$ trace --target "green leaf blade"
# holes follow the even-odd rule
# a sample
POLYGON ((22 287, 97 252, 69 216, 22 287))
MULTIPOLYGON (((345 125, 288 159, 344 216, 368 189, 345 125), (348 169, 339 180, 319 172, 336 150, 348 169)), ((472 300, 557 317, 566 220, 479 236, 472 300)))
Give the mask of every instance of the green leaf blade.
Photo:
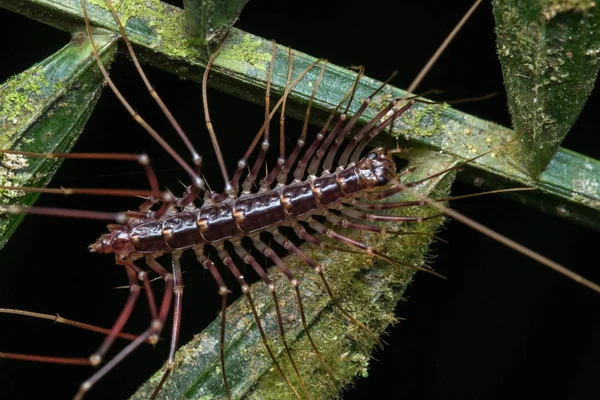
MULTIPOLYGON (((104 80, 97 67, 91 47, 84 34, 74 36, 72 41, 56 53, 22 73, 11 78, 0 87, 0 150, 15 150, 39 153, 68 152, 73 146, 92 112, 101 92, 104 80)), ((33 158, 4 154, 0 162, 0 186, 13 186, 45 187, 50 181, 61 162, 55 159, 33 158)), ((39 198, 39 193, 25 193, 20 191, 0 189, 0 205, 31 205, 39 198)), ((104 62, 108 65, 115 53, 117 36, 111 33, 104 32, 95 36, 104 62)), ((23 215, 0 214, 0 249, 6 243, 22 219, 23 215)))
POLYGON ((600 65, 600 10, 592 0, 533 0, 529 1, 507 0, 494 0, 498 55, 501 62, 513 126, 518 131, 526 130, 523 142, 524 150, 522 154, 523 162, 531 176, 538 177, 545 168, 579 115, 594 85, 600 65))

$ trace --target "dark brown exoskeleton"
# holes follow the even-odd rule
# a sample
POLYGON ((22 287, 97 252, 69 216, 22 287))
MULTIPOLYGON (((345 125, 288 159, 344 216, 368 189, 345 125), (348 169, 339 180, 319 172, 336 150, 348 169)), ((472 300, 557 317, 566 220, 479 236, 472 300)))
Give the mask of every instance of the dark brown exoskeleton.
POLYGON ((226 240, 232 240, 287 225, 292 225, 300 218, 307 218, 315 214, 321 215, 332 205, 338 205, 344 200, 353 199, 355 194, 362 193, 388 184, 396 177, 394 160, 381 148, 376 148, 354 166, 306 181, 283 185, 275 189, 234 199, 229 198, 217 204, 208 204, 201 207, 175 213, 160 219, 138 219, 132 228, 125 225, 111 225, 111 233, 102 235, 89 249, 94 252, 105 253, 113 253, 120 259, 131 257, 139 258, 146 254, 156 255, 220 242, 226 240))

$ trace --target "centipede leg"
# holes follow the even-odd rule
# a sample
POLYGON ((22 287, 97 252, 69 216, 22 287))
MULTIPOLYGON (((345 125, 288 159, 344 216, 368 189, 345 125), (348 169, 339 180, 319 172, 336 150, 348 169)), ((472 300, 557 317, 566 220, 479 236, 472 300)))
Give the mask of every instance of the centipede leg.
MULTIPOLYGON (((263 242, 259 240, 255 240, 255 245, 259 250, 273 261, 284 274, 287 277, 295 291, 303 326, 308 339, 315 353, 329 375, 335 387, 335 379, 331 370, 324 360, 317 348, 307 326, 302 299, 299 287, 299 283, 290 270, 274 251, 263 242)), ((284 244, 286 239, 280 234, 278 235, 284 238, 284 244)), ((288 239, 287 244, 291 244, 288 239)))
MULTIPOLYGON (((181 322, 181 308, 182 304, 183 288, 180 262, 181 252, 175 252, 172 256, 172 275, 153 258, 147 257, 146 262, 148 266, 162 277, 165 281, 167 286, 164 290, 174 294, 174 308, 170 347, 168 359, 165 365, 165 370, 158 385, 156 387, 150 399, 155 399, 169 376, 175 365, 174 361, 175 353, 177 347, 181 322)), ((164 321, 169 311, 169 307, 160 309, 159 317, 159 321, 164 321)), ((163 303, 165 306, 167 303, 163 303)))
MULTIPOLYGON (((375 333, 369 328, 354 317, 346 310, 341 305, 338 300, 334 295, 324 275, 322 268, 318 265, 298 248, 290 242, 291 246, 289 244, 290 251, 299 256, 299 258, 309 265, 320 277, 331 300, 344 316, 357 325, 375 341, 377 345, 383 348, 383 344, 375 333)), ((293 228, 298 236, 303 240, 321 247, 325 245, 320 239, 315 236, 308 233, 300 224, 296 224, 293 228)))
MULTIPOLYGON (((265 116, 263 141, 262 141, 258 157, 255 162, 250 172, 242 184, 243 193, 249 193, 258 175, 260 169, 263 165, 265 160, 266 154, 270 146, 270 136, 270 90, 276 52, 276 44, 273 40, 272 45, 271 59, 266 86, 265 103, 265 116)), ((292 63, 292 53, 290 48, 289 54, 290 67, 292 63)))
POLYGON ((298 378, 303 391, 308 398, 311 398, 308 392, 305 384, 289 348, 286 337, 278 299, 273 281, 269 278, 263 269, 249 253, 241 246, 236 246, 235 251, 243 260, 245 262, 251 266, 267 286, 272 296, 276 313, 280 336, 283 343, 286 354, 298 378))
MULTIPOLYGON (((320 145, 318 149, 310 159, 310 163, 308 167, 308 174, 312 176, 316 174, 319 168, 321 161, 326 154, 332 143, 336 137, 344 132, 344 127, 350 124, 354 118, 347 124, 346 121, 350 107, 355 95, 356 89, 361 78, 364 74, 364 67, 360 67, 356 78, 350 92, 350 97, 346 106, 346 107, 331 131, 325 138, 320 145)), ((324 169, 324 173, 328 173, 328 169, 324 169)), ((324 129, 320 132, 327 132, 324 129)))
POLYGON ((442 217, 445 214, 441 213, 435 214, 431 216, 425 217, 396 216, 375 214, 363 212, 350 208, 346 207, 342 207, 340 211, 344 214, 360 220, 379 222, 393 222, 397 223, 416 222, 421 222, 436 218, 442 217))
POLYGON ((95 366, 99 365, 109 349, 116 339, 118 335, 124 327, 130 316, 138 300, 141 288, 138 283, 138 276, 135 270, 127 263, 116 261, 125 266, 125 270, 129 281, 129 287, 130 293, 120 314, 113 326, 108 336, 107 336, 98 350, 90 356, 90 363, 95 366))
MULTIPOLYGON (((400 272, 399 265, 426 272, 444 279, 444 277, 427 268, 423 268, 419 266, 400 262, 389 257, 370 246, 362 242, 353 239, 339 233, 327 227, 314 219, 308 221, 310 227, 318 232, 331 239, 335 240, 348 246, 357 248, 361 250, 367 255, 376 257, 386 261, 393 267, 400 272)), ((330 221, 335 223, 335 220, 330 221)))
POLYGON ((305 114, 304 122, 301 134, 296 143, 295 148, 281 167, 279 171, 273 170, 270 177, 268 179, 269 183, 272 183, 274 179, 274 175, 276 174, 278 183, 282 185, 286 183, 292 166, 295 162, 305 144, 307 134, 308 124, 311 108, 317 91, 320 84, 327 65, 327 61, 325 61, 322 66, 318 77, 313 89, 313 91, 309 100, 305 114))
MULTIPOLYGON (((167 279, 160 308, 161 312, 158 320, 153 320, 151 326, 145 331, 141 335, 122 350, 106 364, 88 379, 82 383, 78 392, 74 397, 74 400, 81 400, 87 391, 105 375, 109 372, 124 359, 141 345, 148 340, 153 341, 152 337, 157 339, 164 324, 170 308, 172 297, 172 280, 167 279)), ((126 269, 133 272, 128 272, 130 282, 135 282, 136 275, 134 270, 126 269)), ((136 290, 139 292, 139 285, 136 290)))
MULTIPOLYGON (((316 271, 320 271, 314 262, 302 252, 288 239, 278 231, 274 233, 274 240, 287 250, 298 256, 316 271)), ((314 342, 307 325, 301 301, 299 301, 303 326, 312 347, 320 362, 329 376, 335 388, 336 384, 336 381, 333 373, 323 358, 314 342)))
POLYGON ((231 400, 231 395, 228 383, 225 366, 225 344, 224 346, 225 338, 226 316, 227 301, 229 290, 220 274, 216 268, 213 262, 202 253, 202 250, 195 250, 198 261, 202 264, 204 268, 208 269, 215 280, 219 288, 219 294, 222 298, 221 311, 221 326, 219 347, 223 381, 226 393, 227 399, 231 400))
MULTIPOLYGON (((284 95, 280 113, 280 154, 275 165, 269 173, 268 171, 266 175, 260 182, 260 190, 269 190, 274 179, 282 168, 286 161, 285 152, 285 109, 287 101, 287 96, 284 95)), ((286 82, 286 90, 290 86, 293 68, 293 54, 291 48, 288 48, 288 72, 286 82)), ((269 103, 265 101, 265 107, 266 111, 265 120, 266 118, 265 124, 268 124, 269 115, 268 108, 269 103)), ((270 91, 270 84, 267 90, 270 91)))
POLYGON ((250 287, 246 282, 243 276, 240 272, 232 258, 224 249, 219 249, 219 256, 225 265, 228 267, 240 284, 242 292, 247 299, 250 306, 264 345, 275 366, 287 385, 293 392, 297 399, 301 398, 295 389, 291 384, 287 376, 279 364, 269 344, 261 322, 253 301, 250 287))

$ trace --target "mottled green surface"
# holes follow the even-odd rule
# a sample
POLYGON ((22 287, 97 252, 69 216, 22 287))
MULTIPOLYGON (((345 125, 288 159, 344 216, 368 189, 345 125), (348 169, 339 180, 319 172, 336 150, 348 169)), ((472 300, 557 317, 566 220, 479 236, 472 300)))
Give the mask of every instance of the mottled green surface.
MULTIPOLYGON (((583 156, 559 148, 545 171, 536 180, 530 173, 531 163, 525 161, 530 155, 531 146, 526 133, 519 143, 514 143, 499 156, 484 158, 469 164, 468 174, 463 179, 488 187, 525 185, 540 188, 538 192, 529 192, 519 195, 523 202, 594 228, 600 227, 600 164, 583 156)), ((148 0, 149 7, 135 6, 140 0, 131 0, 115 4, 125 23, 127 32, 141 57, 156 66, 195 80, 200 80, 206 61, 198 50, 187 42, 183 11, 155 0, 148 0)), ((405 123, 397 125, 396 131, 408 147, 427 147, 463 158, 469 158, 503 143, 516 135, 513 131, 457 111, 449 107, 418 104, 406 114, 405 123)), ((209 84, 238 97, 258 103, 263 101, 271 47, 270 41, 233 28, 209 78, 209 84)), ((0 0, 0 6, 4 7, 65 30, 72 29, 83 21, 79 0, 0 0)), ((355 74, 345 69, 329 64, 316 97, 312 123, 322 124, 328 112, 338 103, 355 79, 355 74)), ((289 97, 287 108, 292 116, 300 116, 311 93, 319 71, 315 68, 289 97)), ((287 49, 278 46, 272 88, 275 95, 282 93, 287 73, 287 49)), ((112 16, 106 8, 104 0, 89 1, 97 5, 89 7, 91 22, 113 31, 117 30, 112 16)), ((387 99, 405 95, 402 90, 388 86, 373 103, 361 121, 371 118, 387 99)), ((356 98, 364 98, 381 83, 365 77, 358 86, 356 98)), ((316 59, 305 54, 294 52, 294 76, 316 59)), ((556 5, 551 9, 562 15, 564 9, 556 5)), ((351 108, 357 110, 358 102, 351 108)))
MULTIPOLYGON (((103 81, 92 54, 91 47, 84 34, 75 35, 70 43, 53 55, 20 74, 9 78, 0 88, 0 149, 9 149, 41 153, 56 152, 68 152, 74 144, 90 115, 100 95, 103 81)), ((61 162, 56 160, 30 158, 8 155, 0 154, 0 186, 46 186, 61 162)), ((31 205, 38 198, 39 194, 0 189, 0 204, 10 204, 31 205)), ((4 245, 24 216, 0 214, 0 249, 4 245)), ((116 46, 116 36, 111 33, 96 34, 96 40, 106 64, 112 59, 116 46)))
MULTIPOLYGON (((332 304, 317 274, 295 257, 284 259, 299 280, 307 318, 317 346, 333 371, 337 381, 334 387, 313 352, 303 331, 295 295, 287 279, 274 266, 269 273, 276 282, 287 338, 293 348, 292 352, 313 399, 328 399, 336 397, 340 388, 348 384, 357 376, 367 375, 370 352, 375 344, 372 339, 343 316, 332 304)), ((396 319, 393 311, 416 270, 401 265, 398 270, 381 260, 367 256, 326 250, 304 244, 303 249, 317 264, 322 266, 336 296, 350 313, 378 334, 382 334, 396 319)), ((264 348, 246 299, 242 298, 229 307, 227 315, 226 366, 233 398, 247 397, 254 399, 290 399, 295 398, 283 381, 264 348)), ((161 398, 178 399, 223 399, 224 395, 218 348, 220 321, 218 317, 210 326, 179 350, 177 357, 177 367, 161 393, 161 398)), ((426 262, 430 238, 421 236, 381 235, 342 231, 346 234, 365 241, 394 259, 407 264, 423 266, 426 262)), ((252 286, 252 294, 271 344, 294 387, 300 392, 300 386, 286 357, 281 355, 282 348, 274 315, 274 306, 264 284, 259 282, 252 286)), ((453 164, 450 158, 416 150, 408 155, 417 170, 407 181, 426 177, 453 164)), ((433 179, 418 187, 420 193, 436 198, 447 196, 453 176, 433 179)), ((406 225, 405 230, 432 233, 436 232, 444 218, 436 218, 424 223, 406 225)), ((160 371, 144 385, 131 399, 147 399, 162 375, 160 371)), ((396 210, 398 215, 428 216, 437 214, 437 210, 426 207, 415 207, 396 210)), ((402 194, 394 199, 410 199, 410 194, 402 194)))
POLYGON ((578 116, 594 86, 600 64, 600 9, 593 0, 494 0, 498 55, 501 62, 513 126, 518 131, 525 129, 528 133, 524 141, 524 151, 520 155, 531 176, 539 176, 549 162, 578 116))
POLYGON ((194 46, 205 46, 209 44, 214 40, 219 40, 237 20, 244 6, 248 0, 183 0, 187 18, 187 30, 194 46))

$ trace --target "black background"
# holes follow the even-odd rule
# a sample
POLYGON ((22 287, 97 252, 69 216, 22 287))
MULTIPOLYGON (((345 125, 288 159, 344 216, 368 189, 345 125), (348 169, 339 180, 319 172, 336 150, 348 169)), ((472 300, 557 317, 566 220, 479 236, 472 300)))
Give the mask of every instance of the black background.
MULTIPOLYGON (((446 281, 420 274, 407 293, 409 301, 398 308, 397 316, 406 319, 390 330, 385 351, 375 352, 368 379, 362 379, 343 395, 346 400, 386 394, 392 398, 472 398, 485 399, 532 396, 554 398, 598 399, 600 395, 600 319, 598 315, 600 296, 454 222, 450 222, 442 234, 451 245, 435 245, 435 269, 450 280, 446 281)), ((252 0, 243 12, 237 27, 340 65, 365 65, 369 76, 384 80, 394 69, 400 72, 393 85, 405 88, 472 2, 467 0, 449 2, 431 0, 354 3, 335 1, 272 2, 252 0)), ((85 248, 104 230, 104 223, 28 217, 2 253, 0 269, 0 305, 60 315, 109 327, 122 306, 128 291, 113 288, 126 283, 121 269, 114 267, 111 257, 89 254, 85 248)), ((597 254, 598 233, 493 195, 454 203, 456 209, 567 266, 599 282, 597 254)), ((442 100, 478 96, 503 90, 500 68, 496 60, 491 5, 484 3, 419 89, 443 88, 442 100)), ((174 189, 188 178, 132 122, 112 94, 106 90, 75 151, 149 152, 162 182, 174 189)), ((38 321, 0 316, 0 351, 77 356, 88 356, 100 344, 101 336, 38 321)), ((1 82, 56 51, 69 40, 68 34, 0 9, 0 78, 1 82)), ((91 374, 90 368, 0 361, 0 398, 71 398, 81 381, 91 374)), ((222 140, 230 170, 261 122, 262 109, 211 90, 209 94, 214 126, 222 140)), ((200 86, 148 67, 152 82, 207 158, 206 174, 216 170, 201 118, 200 86)), ((144 177, 137 166, 119 163, 68 161, 50 186, 145 187, 144 177)), ((164 340, 157 349, 142 348, 99 383, 86 398, 126 398, 148 375, 163 364, 168 349, 164 340)), ((214 284, 191 258, 186 264, 182 342, 186 341, 216 316, 219 301, 214 284)), ((113 76, 137 109, 163 132, 170 132, 136 78, 128 58, 120 57, 111 70, 113 76)), ((595 117, 600 108, 594 94, 563 146, 600 159, 595 117)), ((39 205, 98 210, 136 209, 138 200, 41 196, 39 205)), ((505 125, 510 125, 503 94, 489 101, 461 105, 459 109, 505 125)), ((147 313, 143 306, 127 329, 137 333, 146 327, 147 313)), ((471 188, 456 184, 455 194, 470 192, 471 188)), ((298 133, 298 125, 290 122, 290 136, 298 133)), ((210 182, 219 182, 219 175, 208 175, 210 182)))

